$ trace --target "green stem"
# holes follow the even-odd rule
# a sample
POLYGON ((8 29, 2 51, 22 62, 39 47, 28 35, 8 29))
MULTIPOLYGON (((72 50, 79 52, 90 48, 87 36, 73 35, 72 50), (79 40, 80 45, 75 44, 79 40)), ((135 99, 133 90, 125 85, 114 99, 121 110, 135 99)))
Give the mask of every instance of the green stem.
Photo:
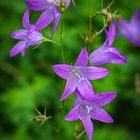
MULTIPOLYGON (((63 44, 64 28, 64 21, 63 16, 62 14, 61 21, 61 26, 60 37, 61 51, 62 60, 65 65, 64 49, 63 44)), ((64 116, 64 100, 62 103, 62 113, 64 116)))
POLYGON ((93 15, 92 12, 93 14, 92 7, 92 0, 89 0, 89 25, 90 33, 91 35, 93 31, 92 20, 93 15))
POLYGON ((48 42, 56 44, 60 46, 61 44, 49 39, 45 38, 44 37, 43 42, 48 42))
POLYGON ((63 16, 62 14, 61 21, 61 26, 60 37, 61 51, 62 59, 63 63, 65 63, 64 52, 63 42, 64 30, 64 23, 63 16))
MULTIPOLYGON (((104 7, 104 0, 101 0, 101 9, 105 8, 104 7)), ((105 27, 105 18, 106 17, 102 16, 103 18, 103 22, 105 27)))
POLYGON ((74 138, 76 139, 74 140, 80 140, 82 136, 85 132, 85 129, 83 132, 83 124, 81 120, 79 120, 77 125, 76 125, 74 138))
POLYGON ((89 28, 87 38, 87 45, 86 45, 89 52, 90 48, 90 47, 93 41, 93 27, 92 23, 93 17, 92 4, 92 0, 89 0, 89 28))
POLYGON ((95 38, 102 33, 108 24, 106 23, 105 23, 102 29, 99 31, 95 33, 94 38, 95 38))

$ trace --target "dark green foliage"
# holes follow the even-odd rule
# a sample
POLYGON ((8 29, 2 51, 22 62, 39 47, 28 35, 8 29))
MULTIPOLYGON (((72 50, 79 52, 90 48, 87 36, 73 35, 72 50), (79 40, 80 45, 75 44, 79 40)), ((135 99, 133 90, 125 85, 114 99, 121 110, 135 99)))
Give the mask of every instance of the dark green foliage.
MULTIPOLYGON (((0 140, 59 140, 65 139, 73 140, 74 131, 75 131, 76 122, 68 122, 63 119, 72 107, 72 102, 74 98, 74 95, 70 96, 64 104, 64 109, 62 103, 58 100, 64 88, 64 81, 55 75, 51 68, 51 66, 58 63, 62 63, 60 46, 45 43, 33 51, 31 47, 26 50, 26 53, 23 59, 20 54, 12 58, 8 57, 9 52, 12 47, 17 41, 10 38, 10 33, 22 27, 21 23, 23 14, 26 9, 26 7, 23 0, 0 0, 0 140), (48 116, 54 117, 40 127, 39 123, 31 121, 33 117, 37 115, 34 108, 36 108, 43 113, 46 106, 48 116)), ((94 126, 95 130, 93 134, 93 140, 139 140, 140 136, 140 93, 136 92, 136 88, 135 84, 136 80, 136 75, 140 75, 140 48, 132 45, 125 39, 121 37, 117 37, 114 44, 128 59, 127 64, 121 65, 117 65, 109 64, 105 66, 111 70, 110 75, 103 79, 92 82, 96 92, 111 91, 116 91, 118 94, 117 98, 111 103, 105 107, 106 109, 114 119, 114 124, 104 124, 94 121, 94 126)), ((76 7, 71 6, 67 13, 65 14, 65 18, 64 42, 65 62, 72 64, 74 63, 81 49, 85 44, 80 35, 81 34, 85 35, 88 28, 88 1, 80 0, 75 0, 76 7)), ((132 14, 140 5, 140 0, 117 0, 111 9, 111 11, 118 9, 120 15, 129 20, 132 14)), ((104 33, 98 36, 93 44, 92 49, 93 50, 101 45, 104 40, 104 33)), ((101 8, 101 0, 93 0, 93 13, 101 8)), ((97 18, 98 19, 93 21, 93 26, 95 31, 102 27, 101 19, 97 18)), ((41 32, 49 38, 51 34, 51 25, 41 32)), ((32 12, 31 17, 32 23, 35 23, 40 13, 32 12)), ((54 40, 59 41, 60 29, 60 24, 54 36, 54 40)), ((108 0, 104 0, 105 7, 109 2, 108 0)), ((82 139, 83 140, 88 139, 85 134, 82 139)))

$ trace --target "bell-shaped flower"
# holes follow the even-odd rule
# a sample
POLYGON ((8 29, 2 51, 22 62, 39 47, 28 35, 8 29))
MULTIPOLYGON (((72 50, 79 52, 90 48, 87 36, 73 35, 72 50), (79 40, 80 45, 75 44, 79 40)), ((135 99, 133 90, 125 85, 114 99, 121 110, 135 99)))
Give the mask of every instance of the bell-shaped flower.
POLYGON ((41 19, 45 20, 41 23, 40 20, 38 21, 37 26, 38 24, 42 24, 42 28, 44 28, 50 24, 54 21, 53 27, 52 30, 52 37, 56 29, 60 19, 62 13, 69 7, 71 0, 26 0, 26 5, 33 10, 38 11, 43 11, 40 17, 41 21, 43 20, 41 19))
POLYGON ((121 19, 120 20, 116 22, 116 24, 119 29, 119 35, 121 35, 128 39, 130 42, 137 46, 140 46, 140 9, 138 9, 138 10, 133 13, 135 14, 133 14, 131 19, 130 22, 125 21, 127 20, 121 19))
POLYGON ((121 64, 126 63, 126 58, 120 54, 120 53, 117 48, 112 47, 113 42, 115 37, 115 27, 113 23, 112 23, 109 28, 109 31, 105 30, 106 34, 106 40, 102 46, 91 53, 89 57, 90 63, 91 65, 98 66, 103 65, 108 63, 121 64))
POLYGON ((41 30, 40 29, 41 26, 35 25, 30 24, 29 17, 29 10, 28 10, 24 13, 23 20, 23 26, 25 29, 18 30, 14 32, 11 34, 11 38, 17 39, 20 40, 12 49, 10 52, 10 57, 12 57, 16 55, 21 52, 22 56, 24 56, 26 48, 30 47, 28 46, 38 45, 42 43, 43 38, 42 34, 37 30, 41 30))
POLYGON ((92 140, 93 126, 91 119, 100 121, 106 123, 113 123, 113 119, 112 118, 105 110, 100 107, 102 107, 110 102, 115 98, 116 94, 115 92, 106 92, 94 95, 93 99, 91 100, 90 101, 81 96, 79 92, 77 90, 76 92, 77 98, 74 103, 74 108, 65 116, 65 120, 70 121, 75 121, 79 119, 82 121, 83 125, 88 136, 88 139, 91 140, 92 140))
POLYGON ((55 72, 56 74, 62 78, 67 80, 65 88, 62 97, 61 95, 61 100, 62 100, 66 99, 71 93, 73 93, 77 88, 82 95, 82 96, 89 100, 93 97, 93 93, 94 93, 91 83, 90 84, 89 80, 94 80, 102 78, 106 76, 109 72, 107 69, 95 67, 93 66, 87 66, 88 62, 88 54, 86 48, 83 48, 83 49, 79 55, 79 56, 74 66, 63 64, 58 64, 53 66, 52 68, 55 72))

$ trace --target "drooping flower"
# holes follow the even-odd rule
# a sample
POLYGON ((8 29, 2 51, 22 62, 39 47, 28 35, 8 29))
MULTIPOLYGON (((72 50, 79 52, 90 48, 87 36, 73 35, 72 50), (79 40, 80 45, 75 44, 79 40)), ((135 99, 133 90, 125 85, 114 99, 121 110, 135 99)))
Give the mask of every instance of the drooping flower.
POLYGON ((30 46, 42 44, 41 43, 43 39, 43 38, 42 34, 37 30, 39 30, 43 27, 40 25, 34 25, 30 24, 29 17, 29 10, 28 10, 24 13, 23 20, 23 27, 26 29, 21 29, 16 31, 11 34, 11 38, 17 39, 21 41, 19 42, 14 46, 10 52, 10 57, 12 57, 16 55, 21 52, 22 56, 24 56, 26 48, 28 48, 30 46))
MULTIPOLYGON (((52 30, 52 37, 56 29, 60 19, 62 13, 69 7, 71 0, 26 0, 26 5, 33 10, 38 11, 43 11, 40 17, 41 20, 44 19, 44 22, 42 24, 42 28, 44 28, 50 24, 54 21, 53 27, 52 30)), ((38 26, 38 23, 37 24, 38 26)))
POLYGON ((106 92, 94 95, 93 99, 89 101, 90 100, 87 100, 83 97, 81 95, 77 90, 76 92, 77 98, 74 103, 74 108, 65 116, 65 120, 70 121, 75 121, 79 119, 82 121, 83 125, 88 136, 88 139, 91 140, 92 140, 93 126, 91 119, 96 120, 98 120, 105 123, 113 123, 113 119, 112 118, 105 110, 100 107, 102 107, 110 102, 115 98, 116 94, 115 92, 106 92))
POLYGON ((126 63, 126 58, 120 54, 120 53, 116 48, 112 47, 113 42, 115 37, 115 27, 113 23, 110 26, 109 31, 106 31, 106 40, 102 46, 91 53, 89 57, 90 63, 91 65, 98 66, 105 64, 110 63, 110 62, 116 64, 121 64, 126 63))
POLYGON ((107 69, 95 67, 93 66, 87 66, 88 62, 88 54, 86 48, 84 48, 79 55, 79 56, 74 66, 63 64, 58 64, 53 66, 52 68, 55 72, 56 74, 62 78, 67 80, 65 88, 62 97, 61 95, 61 100, 62 100, 66 99, 71 93, 73 93, 77 88, 82 95, 82 96, 89 100, 92 98, 94 92, 91 83, 90 84, 89 80, 94 80, 102 78, 106 76, 109 72, 107 69))
POLYGON ((119 34, 125 37, 126 38, 132 43, 137 46, 140 46, 140 9, 138 9, 138 10, 133 13, 135 14, 133 14, 131 19, 130 22, 125 21, 127 20, 121 19, 120 20, 116 22, 117 27, 118 25, 119 30, 119 34))

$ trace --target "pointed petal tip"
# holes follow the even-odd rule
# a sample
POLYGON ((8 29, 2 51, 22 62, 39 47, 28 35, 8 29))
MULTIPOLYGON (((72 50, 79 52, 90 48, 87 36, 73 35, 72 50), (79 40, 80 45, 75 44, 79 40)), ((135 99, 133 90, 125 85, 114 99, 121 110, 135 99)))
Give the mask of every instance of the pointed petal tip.
POLYGON ((113 117, 110 123, 114 123, 113 117))
POLYGON ((15 38, 15 33, 14 32, 10 34, 11 39, 12 38, 15 38))
POLYGON ((12 48, 9 53, 9 57, 11 58, 15 56, 16 55, 14 50, 12 48))
POLYGON ((64 118, 64 120, 69 121, 66 115, 64 118))
POLYGON ((110 95, 112 97, 110 102, 115 99, 113 98, 116 98, 117 94, 116 92, 111 92, 110 95))
POLYGON ((60 97, 60 100, 61 102, 65 100, 64 99, 63 97, 60 97))
POLYGON ((55 66, 54 64, 51 68, 55 71, 56 64, 55 66))
POLYGON ((10 58, 14 57, 13 53, 10 52, 9 55, 10 58))
POLYGON ((28 8, 25 12, 25 14, 29 14, 29 10, 28 8))
POLYGON ((108 69, 105 69, 104 73, 102 77, 102 78, 108 75, 110 72, 108 69))
POLYGON ((60 98, 60 101, 63 102, 66 98, 63 94, 60 98))
POLYGON ((110 25, 110 29, 111 28, 115 29, 115 25, 113 21, 110 25))
POLYGON ((125 57, 123 57, 124 63, 127 63, 127 58, 125 57))
MULTIPOLYGON (((16 52, 10 51, 9 56, 11 58, 12 58, 16 55, 18 55, 14 53, 16 52)), ((26 56, 24 55, 26 54, 22 54, 22 57, 26 56)))
POLYGON ((107 119, 109 120, 106 120, 105 124, 106 123, 114 123, 114 122, 113 118, 109 115, 111 117, 107 119))
POLYGON ((87 49, 88 48, 84 47, 81 52, 85 52, 83 53, 88 54, 87 49))
POLYGON ((75 64, 75 66, 86 66, 88 63, 88 53, 86 48, 84 47, 79 54, 79 55, 75 64))
POLYGON ((115 98, 117 95, 117 93, 116 92, 112 92, 113 97, 115 98))
POLYGON ((87 51, 86 47, 85 47, 81 50, 87 51))
POLYGON ((26 10, 23 16, 22 23, 24 28, 27 29, 28 29, 30 25, 29 16, 30 12, 29 14, 29 10, 26 10))
MULTIPOLYGON (((122 59, 121 57, 119 61, 118 59, 118 64, 122 64, 127 63, 127 58, 123 56, 122 55, 122 59)), ((117 65, 117 62, 116 63, 117 65)))
POLYGON ((51 67, 54 72, 56 72, 58 64, 54 65, 51 67))

